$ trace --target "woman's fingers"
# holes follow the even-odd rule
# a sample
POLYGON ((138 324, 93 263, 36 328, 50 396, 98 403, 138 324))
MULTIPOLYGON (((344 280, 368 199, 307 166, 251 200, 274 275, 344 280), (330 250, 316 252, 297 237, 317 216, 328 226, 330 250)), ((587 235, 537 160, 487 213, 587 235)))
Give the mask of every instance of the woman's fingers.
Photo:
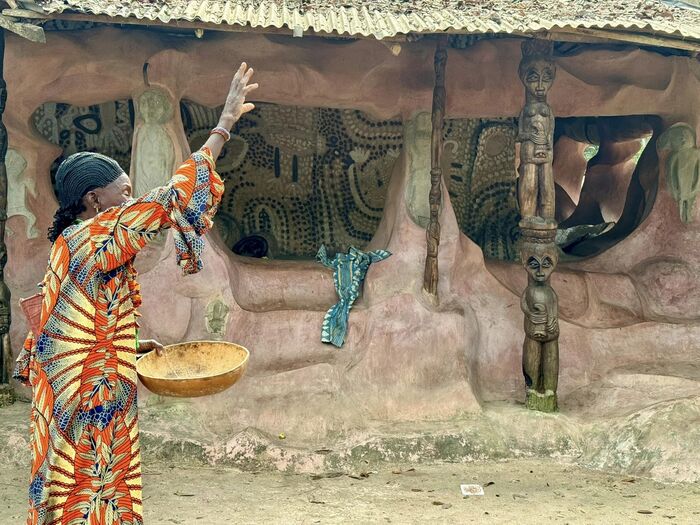
POLYGON ((245 72, 247 65, 245 62, 242 62, 234 76, 232 83, 238 83, 245 72))
POLYGON ((245 73, 243 77, 243 81, 242 82, 244 85, 248 83, 250 80, 254 72, 254 70, 253 68, 249 68, 245 73))
POLYGON ((253 110, 255 107, 253 103, 244 103, 241 109, 241 113, 243 114, 253 110))
POLYGON ((245 86, 244 90, 244 95, 246 95, 259 87, 259 83, 255 83, 250 85, 245 86))
POLYGON ((235 74, 231 83, 231 91, 235 91, 237 89, 242 85, 245 85, 250 78, 250 76, 252 73, 252 68, 248 69, 247 65, 244 61, 235 74))

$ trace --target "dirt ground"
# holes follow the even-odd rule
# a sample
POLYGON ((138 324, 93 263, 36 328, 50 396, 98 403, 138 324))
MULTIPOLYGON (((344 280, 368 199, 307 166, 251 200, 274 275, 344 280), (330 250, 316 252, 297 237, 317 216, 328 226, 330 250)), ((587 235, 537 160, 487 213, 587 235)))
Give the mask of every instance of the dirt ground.
MULTIPOLYGON (((287 474, 276 472, 251 473, 219 468, 183 468, 171 465, 146 465, 144 480, 145 524, 274 524, 389 523, 400 524, 425 523, 544 524, 548 523, 575 524, 700 524, 700 484, 667 485, 648 480, 594 472, 545 460, 511 460, 478 463, 386 466, 379 471, 359 472, 355 476, 331 472, 318 475, 287 474), (459 483, 476 483, 484 486, 485 495, 462 498, 459 483)), ((24 517, 26 473, 3 468, 0 472, 0 525, 21 524, 24 517)))

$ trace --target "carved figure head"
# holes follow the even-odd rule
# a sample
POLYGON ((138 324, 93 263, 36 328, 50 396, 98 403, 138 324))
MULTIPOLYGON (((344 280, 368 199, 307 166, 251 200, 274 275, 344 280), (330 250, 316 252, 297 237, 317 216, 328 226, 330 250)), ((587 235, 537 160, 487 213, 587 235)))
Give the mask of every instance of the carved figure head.
POLYGON ((165 123, 171 118, 173 108, 168 96, 165 92, 155 89, 150 89, 141 94, 138 100, 138 111, 145 123, 161 124, 165 123))
POLYGON ((552 59, 552 53, 553 45, 550 41, 528 40, 522 43, 522 50, 523 56, 519 68, 519 76, 528 93, 529 97, 539 100, 545 99, 554 81, 556 73, 556 67, 552 59))
POLYGON ((664 151, 668 152, 665 166, 666 170, 666 176, 669 192, 678 205, 681 220, 685 223, 691 223, 696 196, 700 191, 700 149, 696 147, 696 131, 687 124, 681 123, 673 126, 666 130, 660 137, 657 144, 657 150, 660 152, 664 151))
POLYGON ((521 261, 531 279, 535 282, 540 283, 544 283, 548 281, 558 262, 558 251, 555 243, 549 243, 533 242, 527 239, 522 242, 521 249, 521 261))

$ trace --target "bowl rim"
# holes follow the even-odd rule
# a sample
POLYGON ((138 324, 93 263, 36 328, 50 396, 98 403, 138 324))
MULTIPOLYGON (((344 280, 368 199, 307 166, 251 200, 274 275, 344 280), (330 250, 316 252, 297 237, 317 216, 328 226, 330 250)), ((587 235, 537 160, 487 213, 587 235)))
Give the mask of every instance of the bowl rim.
POLYGON ((143 376, 148 380, 165 381, 172 383, 177 383, 193 381, 212 380, 229 374, 247 366, 250 356, 250 352, 245 346, 228 341, 206 340, 197 340, 193 341, 187 341, 168 345, 164 345, 164 350, 170 348, 195 343, 203 343, 233 345, 244 350, 245 356, 243 360, 236 366, 218 374, 200 377, 180 378, 169 378, 144 374, 139 371, 138 364, 152 352, 150 352, 137 361, 136 371, 138 376, 143 383, 143 376))

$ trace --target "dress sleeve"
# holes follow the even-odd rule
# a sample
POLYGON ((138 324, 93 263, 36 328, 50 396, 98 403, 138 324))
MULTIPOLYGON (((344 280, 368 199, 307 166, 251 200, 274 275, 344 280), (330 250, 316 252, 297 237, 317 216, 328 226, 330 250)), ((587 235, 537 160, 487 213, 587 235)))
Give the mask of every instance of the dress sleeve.
POLYGON ((90 234, 97 266, 104 272, 109 272, 131 261, 138 252, 163 229, 173 228, 178 263, 186 274, 198 272, 202 266, 200 257, 204 244, 202 237, 212 226, 212 221, 224 190, 224 184, 215 170, 215 164, 208 147, 193 153, 176 172, 167 185, 153 189, 140 198, 129 201, 122 206, 109 209, 96 216, 90 227, 90 234))

